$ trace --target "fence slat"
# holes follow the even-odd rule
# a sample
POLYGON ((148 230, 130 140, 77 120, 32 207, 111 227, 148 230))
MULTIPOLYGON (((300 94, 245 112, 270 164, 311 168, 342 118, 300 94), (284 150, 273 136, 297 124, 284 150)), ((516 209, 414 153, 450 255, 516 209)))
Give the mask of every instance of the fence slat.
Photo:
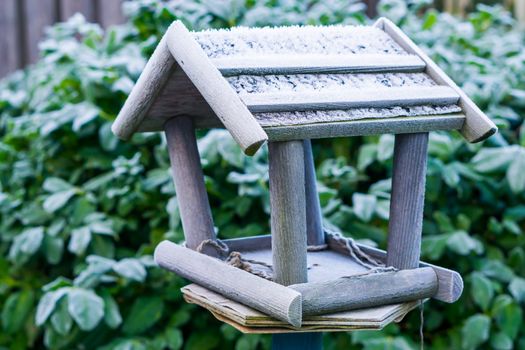
POLYGON ((55 23, 58 18, 56 4, 55 0, 25 0, 25 4, 23 14, 26 19, 25 39, 27 62, 32 63, 38 59, 39 53, 38 44, 43 37, 45 28, 55 23))
POLYGON ((94 22, 96 18, 95 15, 95 1, 91 0, 60 0, 60 13, 62 21, 66 20, 76 13, 78 12, 83 14, 86 19, 91 22, 94 22))
POLYGON ((99 23, 105 28, 110 27, 108 26, 124 23, 125 19, 122 10, 122 0, 98 0, 97 5, 97 9, 96 18, 99 23))
POLYGON ((2 0, 0 3, 0 28, 1 32, 0 39, 0 78, 22 66, 21 52, 18 43, 20 42, 18 30, 17 11, 16 2, 19 0, 2 0))

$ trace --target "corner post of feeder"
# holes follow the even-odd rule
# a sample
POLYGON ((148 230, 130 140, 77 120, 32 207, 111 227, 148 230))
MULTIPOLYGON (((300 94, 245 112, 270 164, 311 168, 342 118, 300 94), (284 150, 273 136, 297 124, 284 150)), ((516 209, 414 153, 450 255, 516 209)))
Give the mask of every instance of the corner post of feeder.
POLYGON ((396 134, 395 139, 392 184, 392 191, 390 207, 390 217, 388 233, 388 241, 386 262, 388 266, 393 266, 400 269, 411 269, 419 267, 425 190, 428 140, 429 133, 415 133, 411 134, 396 134))
MULTIPOLYGON (((285 285, 307 282, 307 226, 315 227, 317 222, 307 219, 307 210, 318 210, 318 206, 310 202, 305 205, 307 198, 307 192, 309 197, 316 196, 315 179, 310 141, 269 142, 269 162, 271 213, 272 252, 275 282, 285 285), (311 181, 315 181, 313 188, 311 181)), ((279 350, 318 350, 322 349, 322 333, 294 333, 292 334, 274 334, 272 340, 272 349, 279 350)), ((317 237, 323 231, 310 230, 310 236, 315 244, 319 241, 317 237)))
POLYGON ((317 188, 315 169, 311 140, 303 140, 305 171, 305 187, 306 209, 307 242, 309 246, 321 245, 325 243, 325 239, 323 230, 322 215, 317 188))
POLYGON ((172 171, 183 229, 185 234, 186 246, 191 249, 195 250, 202 241, 215 239, 214 226, 204 181, 204 176, 201 166, 199 153, 192 119, 186 116, 180 116, 168 120, 165 125, 165 129, 172 171))
POLYGON ((269 142, 269 164, 270 186, 272 251, 274 274, 274 279, 276 283, 288 285, 307 282, 307 247, 306 228, 304 150, 302 141, 287 141, 283 142, 269 142))

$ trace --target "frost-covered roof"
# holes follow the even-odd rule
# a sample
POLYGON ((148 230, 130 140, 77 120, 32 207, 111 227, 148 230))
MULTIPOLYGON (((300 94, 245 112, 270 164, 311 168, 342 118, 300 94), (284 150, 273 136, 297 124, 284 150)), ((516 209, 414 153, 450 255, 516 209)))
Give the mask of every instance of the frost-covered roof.
POLYGON ((469 141, 479 141, 497 130, 494 125, 451 80, 394 25, 386 19, 380 19, 375 26, 300 26, 269 28, 237 28, 186 33, 179 27, 162 40, 146 69, 148 76, 140 79, 155 92, 147 97, 137 91, 135 98, 144 102, 139 106, 145 110, 139 122, 131 122, 130 116, 140 115, 125 109, 113 129, 125 136, 122 125, 127 127, 126 132, 161 130, 166 119, 182 114, 193 116, 197 127, 217 127, 223 124, 231 131, 241 124, 255 120, 272 139, 339 136, 372 133, 418 132, 439 129, 459 129, 469 141), (222 107, 239 100, 245 106, 241 119, 232 120, 222 107), (158 65, 170 66, 161 75, 158 65), (185 45, 192 50, 193 56, 185 54, 185 45), (174 58, 168 58, 170 51, 174 58))

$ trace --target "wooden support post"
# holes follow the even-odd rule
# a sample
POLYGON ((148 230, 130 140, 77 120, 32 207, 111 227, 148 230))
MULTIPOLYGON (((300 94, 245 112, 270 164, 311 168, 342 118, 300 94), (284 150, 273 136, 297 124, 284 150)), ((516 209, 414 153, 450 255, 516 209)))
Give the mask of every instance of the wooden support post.
MULTIPOLYGON (((271 214, 272 250, 274 277, 275 282, 285 285, 307 282, 307 243, 306 190, 305 177, 306 179, 305 155, 308 151, 303 141, 269 142, 269 159, 271 214)), ((304 333, 274 335, 272 339, 272 349, 291 350, 295 349, 316 350, 322 349, 322 334, 304 333)))
POLYGON ((305 176, 303 141, 289 141, 285 142, 269 142, 269 163, 270 185, 271 217, 272 249, 274 276, 274 281, 280 284, 287 285, 307 282, 307 255, 305 195, 304 174, 305 176))
POLYGON ((191 249, 196 249, 202 241, 210 239, 215 239, 214 227, 203 175, 192 119, 183 115, 169 120, 165 125, 165 129, 168 145, 170 159, 182 224, 186 241, 186 246, 191 249))
POLYGON ((306 219, 307 229, 307 242, 308 246, 321 245, 325 243, 325 241, 322 220, 322 216, 319 198, 317 191, 315 168, 311 142, 310 140, 303 140, 304 148, 305 176, 306 219))
POLYGON ((387 256, 386 262, 388 266, 393 266, 400 269, 410 269, 419 267, 425 188, 427 157, 428 133, 417 133, 415 134, 399 134, 395 136, 394 158, 388 239, 387 256))

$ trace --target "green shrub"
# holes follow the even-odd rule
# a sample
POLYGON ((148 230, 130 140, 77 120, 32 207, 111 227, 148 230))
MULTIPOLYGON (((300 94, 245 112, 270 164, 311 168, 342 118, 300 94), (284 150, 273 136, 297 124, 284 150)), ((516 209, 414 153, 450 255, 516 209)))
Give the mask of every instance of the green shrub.
MULTIPOLYGON (((180 242, 183 238, 175 195, 169 172, 165 139, 161 135, 141 134, 124 144, 110 133, 111 124, 156 43, 171 21, 178 17, 195 29, 241 25, 264 25, 365 23, 362 4, 345 1, 242 1, 158 2, 142 0, 127 3, 130 23, 105 32, 77 16, 50 29, 41 47, 42 57, 37 64, 4 80, 0 86, 0 295, 1 320, 0 348, 125 349, 158 349, 269 348, 269 336, 245 336, 216 321, 207 312, 183 302, 179 289, 185 281, 154 266, 151 255, 156 244, 165 238, 180 242)), ((466 144, 458 134, 435 133, 431 135, 422 257, 427 261, 458 270, 466 280, 464 296, 452 306, 431 300, 425 307, 425 340, 428 349, 524 348, 523 307, 525 300, 525 253, 524 249, 525 129, 522 115, 525 110, 525 70, 524 33, 516 30, 514 21, 502 8, 481 6, 464 21, 423 8, 424 2, 383 1, 379 10, 403 26, 500 126, 500 134, 481 144, 466 144)), ((384 247, 386 240, 393 136, 369 137, 314 141, 314 146, 325 224, 361 240, 384 247)), ((215 130, 201 134, 199 142, 215 224, 221 238, 268 233, 267 150, 251 158, 244 157, 226 131, 215 130)), ((419 318, 414 312, 403 321, 380 332, 335 333, 325 336, 326 348, 403 349, 417 347, 419 318)))

